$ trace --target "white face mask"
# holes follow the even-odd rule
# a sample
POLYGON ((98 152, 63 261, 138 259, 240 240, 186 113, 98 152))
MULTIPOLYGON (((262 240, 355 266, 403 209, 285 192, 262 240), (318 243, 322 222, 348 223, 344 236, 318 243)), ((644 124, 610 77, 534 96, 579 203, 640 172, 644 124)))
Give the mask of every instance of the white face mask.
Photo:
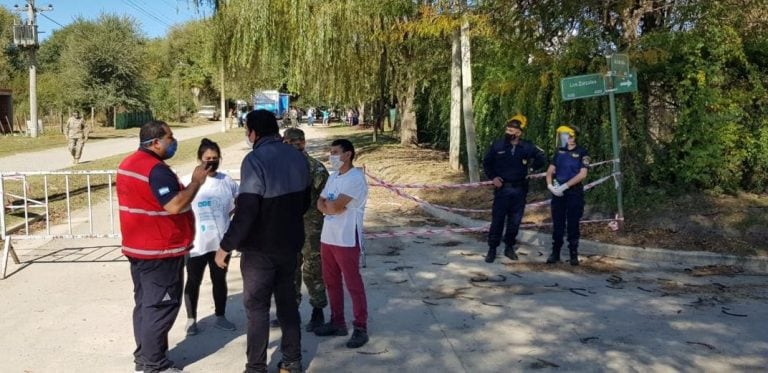
POLYGON ((561 133, 560 136, 561 147, 567 147, 568 145, 568 141, 570 137, 570 135, 566 133, 561 133))
POLYGON ((332 169, 337 170, 343 165, 343 163, 340 159, 340 155, 331 155, 329 156, 329 160, 332 169))

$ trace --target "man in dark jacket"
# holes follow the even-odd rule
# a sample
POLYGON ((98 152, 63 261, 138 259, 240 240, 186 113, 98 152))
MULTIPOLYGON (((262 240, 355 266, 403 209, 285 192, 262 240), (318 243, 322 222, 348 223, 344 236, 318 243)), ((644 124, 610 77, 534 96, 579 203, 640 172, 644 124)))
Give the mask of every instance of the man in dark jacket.
POLYGON ((528 186, 528 169, 536 170, 545 167, 546 161, 544 151, 531 143, 520 138, 527 121, 525 117, 519 114, 506 123, 505 135, 503 139, 495 141, 488 150, 483 161, 484 172, 488 178, 493 181, 495 188, 492 210, 492 220, 488 237, 488 252, 485 258, 486 263, 491 263, 495 260, 497 247, 500 243, 506 220, 506 231, 504 237, 505 246, 504 255, 513 261, 518 259, 515 249, 516 239, 525 208, 528 186))
POLYGON ((233 249, 241 251, 241 271, 243 278, 244 303, 248 320, 246 373, 267 372, 266 355, 269 338, 269 314, 271 298, 274 291, 277 315, 282 331, 281 349, 284 358, 279 365, 282 372, 301 372, 300 321, 294 279, 297 268, 297 256, 303 245, 305 237, 303 217, 309 206, 310 198, 310 184, 308 164, 303 154, 290 145, 282 142, 274 114, 265 110, 257 110, 249 113, 246 118, 246 134, 249 142, 254 143, 253 149, 244 159, 241 166, 241 181, 234 217, 220 244, 216 257, 217 264, 222 268, 226 267, 226 258, 233 249))

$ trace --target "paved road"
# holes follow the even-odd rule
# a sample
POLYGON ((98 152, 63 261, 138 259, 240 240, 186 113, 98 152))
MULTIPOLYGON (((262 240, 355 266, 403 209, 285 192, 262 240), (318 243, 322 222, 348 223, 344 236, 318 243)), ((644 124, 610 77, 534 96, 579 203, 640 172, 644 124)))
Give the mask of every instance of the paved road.
MULTIPOLYGON (((0 158, 0 171, 46 171, 63 169, 70 166, 72 160, 66 146, 39 151, 24 153, 0 158)), ((137 148, 137 136, 127 138, 122 138, 99 140, 90 140, 85 144, 81 158, 81 162, 86 162, 132 151, 137 148)), ((173 128, 174 136, 180 141, 192 138, 204 136, 221 131, 221 123, 216 121, 211 123, 187 128, 173 128)))
MULTIPOLYGON (((307 372, 509 372, 538 370, 643 372, 706 371, 762 371, 768 364, 768 276, 764 273, 715 272, 677 265, 657 269, 657 263, 632 262, 600 257, 586 258, 583 267, 542 265, 541 246, 523 245, 518 264, 502 259, 490 265, 483 262, 484 243, 470 236, 452 234, 441 236, 421 236, 367 241, 368 265, 363 271, 369 305, 371 343, 356 351, 346 349, 343 337, 321 338, 302 332, 303 361, 307 372)), ((0 319, 0 372, 131 372, 133 343, 131 328, 131 282, 127 264, 114 240, 87 240, 55 240, 48 243, 18 242, 19 255, 27 262, 25 267, 13 266, 14 274, 0 283, 0 299, 3 315, 0 319)), ((229 276, 228 316, 239 328, 232 333, 212 328, 213 301, 207 279, 202 288, 199 308, 202 332, 194 337, 184 336, 184 310, 170 333, 170 357, 191 372, 242 372, 245 359, 245 316, 242 304, 242 284, 238 258, 233 258, 229 276)), ((385 190, 372 189, 365 229, 372 231, 441 224, 433 218, 409 214, 385 190)), ((247 150, 242 144, 224 148, 224 168, 235 168, 247 150)), ((273 372, 279 357, 279 330, 272 330, 268 354, 273 372)), ((321 130, 309 130, 308 136, 318 155, 325 153, 321 130)), ((98 225, 109 221, 103 217, 108 208, 101 205, 95 218, 98 225)), ((305 300, 300 308, 305 321, 311 311, 305 300)), ((87 221, 79 219, 75 229, 86 229, 87 221)), ((178 167, 180 173, 193 168, 191 164, 178 167)))

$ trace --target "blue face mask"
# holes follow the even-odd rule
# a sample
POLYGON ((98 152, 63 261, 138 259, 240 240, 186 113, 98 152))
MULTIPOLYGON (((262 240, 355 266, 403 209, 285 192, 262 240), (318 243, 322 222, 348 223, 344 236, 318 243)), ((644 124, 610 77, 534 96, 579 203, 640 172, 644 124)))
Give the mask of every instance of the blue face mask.
POLYGON ((166 153, 164 159, 169 159, 173 157, 174 156, 176 151, 177 151, 178 143, 176 139, 173 139, 171 143, 166 149, 166 153))

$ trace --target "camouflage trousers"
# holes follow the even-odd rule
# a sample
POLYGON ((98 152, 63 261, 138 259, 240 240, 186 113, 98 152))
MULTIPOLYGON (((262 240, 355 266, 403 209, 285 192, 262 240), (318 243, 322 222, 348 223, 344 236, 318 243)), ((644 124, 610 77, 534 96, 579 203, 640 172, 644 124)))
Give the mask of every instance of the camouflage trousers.
POLYGON ((297 303, 301 305, 302 295, 301 291, 302 279, 308 290, 310 305, 314 308, 322 308, 326 307, 328 303, 322 276, 322 271, 320 251, 320 238, 322 222, 318 225, 308 221, 305 225, 306 236, 304 245, 301 252, 298 256, 298 266, 295 279, 297 298, 297 303))
POLYGON ((81 138, 68 138, 68 149, 70 153, 74 160, 78 160, 80 159, 84 143, 84 140, 81 138))

